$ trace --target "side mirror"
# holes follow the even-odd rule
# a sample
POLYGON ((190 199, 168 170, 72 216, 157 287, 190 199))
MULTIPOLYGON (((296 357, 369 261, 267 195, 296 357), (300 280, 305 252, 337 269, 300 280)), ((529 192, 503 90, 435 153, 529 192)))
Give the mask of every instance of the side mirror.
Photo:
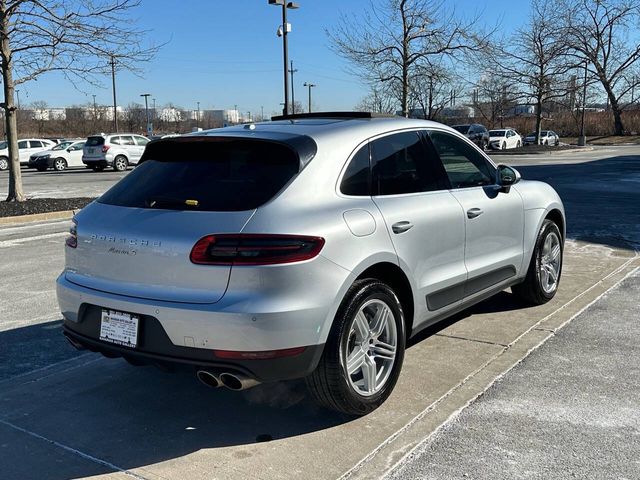
POLYGON ((506 165, 498 165, 496 173, 496 184, 500 187, 502 192, 508 193, 511 186, 517 183, 521 180, 521 176, 519 172, 514 168, 506 165))

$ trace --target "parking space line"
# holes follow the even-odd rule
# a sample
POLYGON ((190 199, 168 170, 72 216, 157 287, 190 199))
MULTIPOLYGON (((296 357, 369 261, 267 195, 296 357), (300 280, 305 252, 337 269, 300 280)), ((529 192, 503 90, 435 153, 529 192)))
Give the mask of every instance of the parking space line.
POLYGON ((51 439, 45 437, 39 434, 26 429, 7 421, 0 419, 0 423, 6 426, 46 442, 73 454, 77 455, 85 459, 109 468, 115 471, 123 473, 139 480, 148 480, 147 478, 143 477, 102 459, 98 458, 76 449, 51 439))
MULTIPOLYGON (((451 413, 443 423, 442 423, 406 453, 383 473, 379 478, 383 479, 388 478, 388 475, 409 459, 418 453, 422 452, 425 447, 429 444, 436 434, 457 417, 467 408, 518 365, 532 353, 546 343, 548 339, 554 336, 556 332, 566 326, 600 300, 604 296, 638 271, 640 267, 635 267, 628 272, 620 279, 582 308, 571 316, 549 335, 532 348, 527 351, 523 357, 497 376, 480 392, 462 406, 451 413)), ((358 465, 342 476, 341 479, 346 478, 352 474, 360 464, 358 465)), ((510 348, 507 348, 495 357, 500 356, 510 348)), ((627 262, 623 265, 627 265, 631 262, 627 262)), ((597 282, 594 286, 599 284, 601 282, 597 282)), ((527 332, 534 330, 530 328, 527 332)), ((636 260, 636 256, 631 260, 636 260)))
POLYGON ((24 237, 8 240, 0 241, 0 248, 13 247, 29 241, 41 240, 46 239, 60 237, 68 235, 68 232, 56 232, 58 233, 53 233, 34 236, 28 237, 24 237))
POLYGON ((433 336, 437 336, 449 338, 461 340, 473 342, 485 344, 497 346, 505 348, 509 345, 500 343, 483 340, 475 339, 460 336, 450 335, 441 333, 437 333, 433 336))
MULTIPOLYGON (((521 339, 528 333, 538 328, 542 322, 550 318, 599 285, 605 280, 622 271, 640 257, 639 252, 636 251, 634 256, 594 284, 559 307, 555 310, 538 321, 481 366, 466 377, 459 383, 433 402, 401 428, 390 436, 352 467, 340 476, 338 480, 347 480, 378 454, 382 450, 432 411, 446 399, 465 386, 465 384, 495 360, 507 352, 521 339)), ((475 400, 531 353, 546 342, 549 337, 553 336, 555 330, 547 338, 531 349, 517 362, 492 380, 489 385, 471 400, 455 411, 431 433, 416 445, 391 467, 386 470, 379 478, 385 478, 387 474, 416 451, 422 445, 426 444, 431 438, 475 400)), ((592 305, 609 291, 614 288, 640 268, 635 267, 620 279, 560 325, 556 330, 560 330, 592 305)))

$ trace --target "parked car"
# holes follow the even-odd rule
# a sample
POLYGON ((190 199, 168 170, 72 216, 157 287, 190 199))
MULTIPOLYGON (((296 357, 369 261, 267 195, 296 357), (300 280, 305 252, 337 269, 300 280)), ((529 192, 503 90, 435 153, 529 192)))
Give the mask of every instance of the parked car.
MULTIPOLYGON (((548 130, 548 131, 543 130, 540 134, 539 144, 544 145, 555 146, 560 144, 559 136, 553 131, 548 130)), ((536 132, 532 132, 524 138, 524 145, 536 144, 536 132)))
POLYGON ((44 171, 51 167, 57 171, 62 171, 70 167, 84 167, 82 160, 83 149, 85 142, 84 140, 67 140, 56 145, 51 149, 36 153, 29 158, 28 167, 35 168, 39 171, 44 171))
POLYGON ((128 166, 137 164, 140 159, 149 140, 149 139, 143 136, 134 134, 102 134, 88 137, 85 144, 82 157, 83 163, 95 171, 101 171, 108 166, 112 167, 117 171, 122 171, 126 170, 128 166))
POLYGON ((348 112, 303 114, 277 118, 270 122, 218 129, 150 142, 137 168, 75 216, 66 245, 66 267, 57 280, 57 296, 64 320, 64 334, 73 345, 141 364, 190 366, 205 385, 241 390, 260 383, 305 377, 310 393, 324 406, 351 414, 367 414, 385 401, 398 380, 408 339, 427 327, 508 287, 528 304, 542 304, 554 297, 559 286, 565 231, 564 208, 558 195, 547 183, 523 181, 515 168, 496 164, 470 140, 453 129, 435 122, 348 112))
MULTIPOLYGON (((23 139, 18 141, 18 146, 20 162, 20 165, 27 165, 31 154, 50 148, 56 144, 48 139, 23 139)), ((7 170, 9 166, 9 161, 8 144, 5 140, 0 143, 0 170, 7 170)))
POLYGON ((490 137, 489 141, 489 145, 492 149, 501 150, 516 148, 520 148, 522 145, 522 138, 514 129, 496 129, 489 132, 490 137))
POLYGON ((464 135, 481 148, 486 149, 489 144, 489 133, 486 127, 480 124, 468 124, 466 125, 455 125, 451 128, 453 128, 464 135))

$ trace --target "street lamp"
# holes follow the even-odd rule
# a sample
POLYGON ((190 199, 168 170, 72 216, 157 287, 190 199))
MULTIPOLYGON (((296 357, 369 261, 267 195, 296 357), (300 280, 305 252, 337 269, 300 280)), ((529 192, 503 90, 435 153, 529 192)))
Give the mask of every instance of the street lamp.
POLYGON ((147 135, 151 136, 152 134, 152 126, 150 122, 148 106, 148 97, 152 95, 148 93, 145 93, 140 95, 140 96, 144 97, 145 101, 146 126, 147 134, 147 135))
POLYGON ((585 123, 586 96, 587 92, 587 77, 588 63, 589 62, 585 61, 584 72, 583 93, 582 106, 581 127, 580 131, 580 135, 577 142, 578 146, 586 146, 585 123))
POLYGON ((308 113, 311 113, 311 103, 312 105, 311 98, 311 88, 316 86, 318 85, 306 82, 302 85, 308 87, 308 113))
POLYGON ((277 32, 277 36, 282 36, 283 40, 283 54, 284 76, 284 103, 283 114, 288 115, 289 97, 288 92, 289 88, 288 81, 288 49, 287 36, 290 30, 290 26, 287 22, 287 9, 295 9, 300 8, 298 4, 294 2, 285 0, 268 0, 269 4, 283 7, 282 8, 282 23, 277 32))
POLYGON ((196 124, 196 128, 199 128, 200 112, 200 103, 198 100, 197 105, 197 111, 196 124))

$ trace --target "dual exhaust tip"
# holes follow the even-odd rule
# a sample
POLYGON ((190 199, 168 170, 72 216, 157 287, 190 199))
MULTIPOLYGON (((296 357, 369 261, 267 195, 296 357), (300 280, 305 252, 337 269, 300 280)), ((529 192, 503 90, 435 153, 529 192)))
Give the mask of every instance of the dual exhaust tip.
POLYGON ((199 380, 205 385, 212 388, 217 388, 223 386, 231 390, 238 391, 244 390, 258 385, 260 382, 243 374, 226 372, 219 374, 206 370, 198 370, 196 375, 199 380))

